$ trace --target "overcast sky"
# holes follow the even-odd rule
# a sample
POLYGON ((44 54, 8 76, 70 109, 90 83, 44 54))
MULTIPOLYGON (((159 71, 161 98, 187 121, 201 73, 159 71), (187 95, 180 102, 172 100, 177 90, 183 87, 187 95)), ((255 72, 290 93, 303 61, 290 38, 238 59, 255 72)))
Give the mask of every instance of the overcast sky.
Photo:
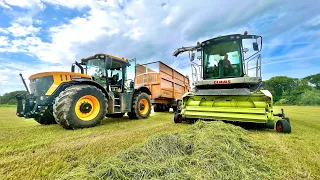
POLYGON ((230 0, 226 1, 216 0, 112 0, 0 0, 0 94, 15 90, 24 89, 19 77, 20 71, 27 78, 34 73, 48 71, 70 71, 70 65, 76 60, 101 52, 129 59, 136 58, 138 62, 142 63, 154 61, 162 61, 185 74, 190 76, 190 66, 187 53, 176 58, 171 55, 177 47, 195 45, 197 41, 202 41, 220 35, 242 33, 246 30, 251 34, 262 35, 264 41, 262 57, 263 62, 262 72, 263 80, 278 75, 283 75, 291 77, 302 77, 320 72, 320 0, 292 0, 288 1, 270 0, 230 0))

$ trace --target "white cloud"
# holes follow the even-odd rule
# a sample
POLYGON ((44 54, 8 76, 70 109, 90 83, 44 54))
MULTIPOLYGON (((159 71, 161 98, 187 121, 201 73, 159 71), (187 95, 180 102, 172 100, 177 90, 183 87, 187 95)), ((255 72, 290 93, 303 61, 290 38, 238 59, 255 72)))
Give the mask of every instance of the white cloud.
POLYGON ((316 26, 320 25, 320 15, 319 15, 315 17, 310 20, 305 24, 308 26, 316 26))
POLYGON ((5 29, 0 27, 0 33, 8 34, 9 32, 5 29))
POLYGON ((45 7, 44 6, 41 2, 41 0, 5 0, 6 3, 11 6, 17 6, 23 8, 33 8, 31 7, 35 4, 41 7, 45 7))
POLYGON ((5 8, 8 9, 12 10, 13 9, 2 1, 0 1, 0 6, 5 8))
POLYGON ((5 36, 0 36, 0 47, 3 46, 8 46, 9 44, 8 38, 5 36))
POLYGON ((37 34, 40 30, 42 28, 38 28, 31 26, 21 26, 21 25, 17 23, 13 23, 10 27, 7 28, 7 31, 11 33, 12 33, 13 36, 18 37, 22 36, 23 37, 29 35, 33 35, 33 36, 37 34))

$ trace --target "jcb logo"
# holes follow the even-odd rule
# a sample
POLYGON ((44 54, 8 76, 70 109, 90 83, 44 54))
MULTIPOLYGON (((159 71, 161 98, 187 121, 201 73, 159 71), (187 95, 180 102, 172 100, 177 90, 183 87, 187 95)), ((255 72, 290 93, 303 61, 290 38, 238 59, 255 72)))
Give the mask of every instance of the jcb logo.
POLYGON ((214 81, 214 84, 230 84, 231 82, 231 80, 218 80, 214 81))

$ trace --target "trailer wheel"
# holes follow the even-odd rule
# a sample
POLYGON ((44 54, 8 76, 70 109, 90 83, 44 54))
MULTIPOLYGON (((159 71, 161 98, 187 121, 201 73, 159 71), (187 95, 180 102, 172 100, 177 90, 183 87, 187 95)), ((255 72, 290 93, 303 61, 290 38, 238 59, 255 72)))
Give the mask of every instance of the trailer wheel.
POLYGON ((153 107, 154 112, 161 112, 161 110, 158 104, 154 104, 153 107))
POLYGON ((291 126, 289 122, 290 121, 285 120, 287 119, 281 119, 283 120, 278 120, 276 124, 276 129, 278 132, 285 133, 291 133, 291 126))
POLYGON ((135 94, 133 98, 132 109, 132 110, 128 115, 130 119, 145 119, 149 117, 151 112, 151 102, 149 97, 148 94, 147 94, 143 92, 139 92, 135 94))
POLYGON ((175 112, 177 111, 177 106, 173 106, 172 108, 174 113, 175 112))
POLYGON ((36 122, 37 121, 40 124, 45 125, 54 124, 58 123, 55 120, 54 116, 53 116, 51 111, 48 108, 43 114, 42 116, 37 116, 39 117, 34 118, 36 122))
POLYGON ((56 98, 54 106, 54 115, 58 123, 63 127, 67 129, 72 129, 93 127, 100 123, 105 116, 107 112, 107 106, 108 108, 107 100, 104 95, 102 91, 97 88, 93 86, 87 85, 75 85, 65 89, 60 95, 56 98))

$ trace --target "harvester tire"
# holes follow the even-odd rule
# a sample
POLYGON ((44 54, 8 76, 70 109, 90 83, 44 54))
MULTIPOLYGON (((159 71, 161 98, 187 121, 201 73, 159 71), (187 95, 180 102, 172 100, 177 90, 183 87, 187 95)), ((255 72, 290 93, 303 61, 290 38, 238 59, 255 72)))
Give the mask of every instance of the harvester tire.
POLYGON ((54 116, 53 116, 51 111, 48 108, 43 114, 42 116, 37 116, 39 117, 34 118, 36 122, 37 121, 40 124, 45 125, 54 124, 58 123, 55 120, 54 116))
POLYGON ((182 123, 183 119, 182 115, 178 113, 175 113, 174 118, 174 122, 177 123, 182 123))
POLYGON ((132 119, 145 119, 149 117, 151 112, 151 101, 148 94, 147 94, 143 92, 137 92, 133 97, 132 109, 131 112, 128 113, 129 118, 132 119))
POLYGON ((278 120, 276 124, 276 129, 278 132, 285 133, 291 133, 291 126, 289 121, 285 119, 281 119, 283 120, 278 120))
POLYGON ((56 120, 61 126, 67 129, 89 128, 95 126, 100 123, 102 119, 104 119, 107 112, 108 103, 106 98, 103 92, 99 89, 94 86, 86 85, 75 85, 65 89, 64 91, 60 93, 58 97, 55 99, 55 103, 53 107, 54 110, 53 113, 56 120))

